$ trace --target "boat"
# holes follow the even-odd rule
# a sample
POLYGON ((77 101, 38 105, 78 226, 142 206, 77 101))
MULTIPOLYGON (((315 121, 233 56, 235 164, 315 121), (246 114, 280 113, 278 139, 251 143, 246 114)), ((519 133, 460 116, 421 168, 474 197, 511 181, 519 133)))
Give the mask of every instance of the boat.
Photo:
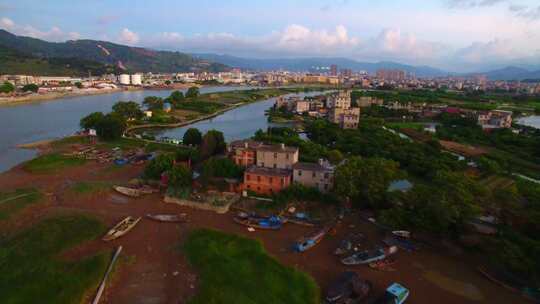
POLYGON ((303 238, 297 241, 294 245, 294 250, 298 252, 304 252, 315 246, 317 244, 322 240, 329 230, 330 229, 325 227, 312 235, 303 238))
POLYGON ((287 217, 287 221, 291 223, 303 226, 312 227, 314 227, 317 223, 318 222, 311 219, 310 219, 308 215, 304 213, 297 213, 292 216, 287 217))
POLYGON ((279 230, 284 223, 284 221, 281 217, 277 216, 261 217, 249 215, 250 214, 241 213, 232 219, 238 223, 242 225, 254 228, 262 229, 267 230, 279 230))
POLYGON ((418 250, 418 247, 410 241, 409 240, 397 237, 388 237, 383 240, 384 241, 382 242, 388 246, 396 246, 410 252, 418 250))
POLYGON ((371 250, 361 251, 363 252, 356 253, 348 257, 341 260, 342 264, 347 265, 358 265, 367 264, 381 260, 382 260, 398 251, 398 247, 392 246, 386 249, 380 248, 371 250))
POLYGON ((124 195, 131 197, 140 197, 141 195, 141 191, 137 189, 119 186, 114 186, 113 189, 118 192, 124 195))
POLYGON ((400 304, 404 303, 407 299, 410 293, 408 289, 401 285, 397 283, 393 283, 386 289, 385 293, 376 300, 374 304, 400 304))
POLYGON ((183 214, 147 214, 146 217, 152 220, 158 221, 161 222, 173 222, 180 223, 187 222, 186 213, 181 213, 183 214))
POLYGON ((141 218, 133 218, 129 216, 127 217, 117 224, 111 229, 108 232, 103 238, 104 241, 110 241, 118 238, 126 234, 127 233, 139 222, 141 218))
POLYGON ((325 298, 327 303, 349 303, 350 300, 354 300, 358 301, 362 300, 368 296, 372 289, 372 285, 369 281, 361 279, 359 275, 355 272, 349 271, 341 273, 339 277, 328 287, 325 298))
POLYGON ((396 260, 392 258, 385 258, 387 259, 377 261, 375 262, 369 263, 369 266, 370 268, 382 271, 391 272, 389 271, 394 271, 396 270, 390 266, 396 263, 396 260))
POLYGON ((392 231, 392 234, 395 236, 403 238, 407 238, 407 239, 411 237, 411 233, 408 231, 403 230, 399 230, 397 231, 392 231))
POLYGON ((338 247, 334 250, 334 254, 337 255, 343 255, 348 253, 352 251, 356 251, 363 240, 364 239, 364 235, 360 233, 356 234, 352 234, 346 238, 341 241, 338 247))

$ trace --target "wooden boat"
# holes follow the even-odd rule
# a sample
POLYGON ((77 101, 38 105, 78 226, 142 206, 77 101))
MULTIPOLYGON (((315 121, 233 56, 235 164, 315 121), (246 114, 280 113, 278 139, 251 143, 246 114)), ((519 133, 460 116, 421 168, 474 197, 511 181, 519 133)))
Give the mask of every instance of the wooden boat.
POLYGON ((403 238, 409 238, 411 237, 411 233, 409 231, 399 230, 397 231, 392 231, 392 234, 395 236, 403 238))
POLYGON ((131 197, 139 197, 141 196, 141 192, 140 190, 131 188, 119 186, 114 186, 113 189, 122 194, 131 197))
POLYGON ((298 252, 303 252, 308 250, 313 247, 321 241, 328 232, 330 228, 323 228, 312 235, 303 238, 298 241, 294 244, 294 250, 298 252))
POLYGON ((141 218, 133 218, 130 216, 127 217, 117 224, 111 229, 108 232, 103 238, 104 241, 110 241, 118 238, 126 234, 139 222, 141 218))
POLYGON ((279 230, 284 222, 282 218, 278 216, 262 217, 256 217, 243 214, 239 214, 233 218, 234 221, 242 225, 254 228, 262 229, 267 230, 279 230))
POLYGON ((392 258, 385 258, 387 259, 377 261, 375 262, 369 263, 369 267, 373 269, 390 272, 390 271, 394 271, 396 270, 390 266, 396 263, 396 260, 392 258))
POLYGON ((347 265, 360 265, 367 264, 378 261, 383 260, 389 256, 397 252, 398 248, 394 246, 385 249, 379 248, 372 250, 368 250, 357 253, 350 256, 341 260, 342 264, 347 265))
POLYGON ((187 222, 186 213, 181 213, 183 214, 147 214, 146 217, 153 220, 161 222, 174 222, 178 223, 187 222))

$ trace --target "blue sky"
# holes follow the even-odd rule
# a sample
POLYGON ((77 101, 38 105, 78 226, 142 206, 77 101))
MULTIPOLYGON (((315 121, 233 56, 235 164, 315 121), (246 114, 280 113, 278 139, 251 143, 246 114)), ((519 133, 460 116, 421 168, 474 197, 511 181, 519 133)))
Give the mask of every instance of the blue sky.
POLYGON ((412 64, 424 64, 455 71, 466 71, 500 67, 511 64, 535 67, 540 66, 540 2, 531 0, 391 0, 383 1, 353 0, 295 0, 250 1, 242 0, 216 1, 205 0, 193 1, 167 1, 111 0, 75 1, 59 0, 37 1, 24 0, 10 1, 0 0, 0 28, 19 34, 54 41, 63 41, 69 39, 98 39, 138 46, 190 52, 209 52, 261 58, 280 57, 337 56, 366 61, 392 60, 412 64))

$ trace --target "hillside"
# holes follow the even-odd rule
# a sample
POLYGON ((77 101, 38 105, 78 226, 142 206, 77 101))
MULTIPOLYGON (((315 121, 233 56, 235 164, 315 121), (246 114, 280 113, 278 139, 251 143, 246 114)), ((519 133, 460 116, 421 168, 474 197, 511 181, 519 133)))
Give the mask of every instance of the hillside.
POLYGON ((0 66, 0 74, 17 74, 32 75, 55 76, 83 76, 88 75, 89 71, 93 75, 99 75, 109 73, 118 73, 119 69, 110 65, 106 65, 93 61, 77 59, 78 58, 40 58, 2 46, 0 46, 0 62, 3 62, 0 66))
POLYGON ((486 72, 485 75, 491 80, 513 80, 536 79, 540 79, 540 70, 536 71, 533 71, 526 69, 518 67, 514 67, 510 66, 505 68, 486 72))
POLYGON ((357 71, 363 70, 373 74, 379 69, 398 69, 413 73, 420 77, 433 77, 446 76, 450 73, 438 69, 426 66, 414 66, 391 62, 379 62, 375 63, 361 62, 345 58, 290 58, 262 59, 248 58, 244 58, 226 55, 208 54, 193 54, 199 58, 214 61, 234 67, 255 70, 261 70, 265 71, 283 69, 293 71, 308 71, 314 67, 327 67, 335 63, 340 68, 348 68, 357 71))
POLYGON ((92 61, 107 65, 115 66, 127 71, 134 72, 177 72, 196 71, 200 70, 205 71, 220 71, 228 69, 225 65, 195 58, 187 54, 178 52, 158 51, 143 48, 126 46, 104 41, 86 40, 79 40, 56 43, 28 37, 17 36, 4 30, 0 30, 0 46, 8 47, 16 51, 25 53, 38 58, 75 58, 86 61, 92 61))

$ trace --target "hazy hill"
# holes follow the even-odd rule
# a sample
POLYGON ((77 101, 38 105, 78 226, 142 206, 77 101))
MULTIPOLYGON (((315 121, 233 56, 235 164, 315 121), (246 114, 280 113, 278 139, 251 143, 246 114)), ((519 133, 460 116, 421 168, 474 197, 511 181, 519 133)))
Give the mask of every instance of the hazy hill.
POLYGON ((74 58, 102 63, 102 64, 111 65, 133 72, 179 72, 203 70, 206 71, 219 71, 227 69, 225 65, 195 58, 190 55, 178 52, 160 51, 136 47, 132 47, 103 41, 87 40, 77 40, 58 43, 45 41, 29 37, 17 36, 4 30, 0 30, 0 46, 8 47, 14 50, 39 58, 74 58))
POLYGON ((540 70, 534 71, 529 70, 524 68, 509 66, 511 67, 507 67, 500 69, 494 70, 483 73, 491 80, 514 80, 535 79, 540 79, 540 70))
POLYGON ((208 54, 194 54, 196 57, 222 63, 234 67, 256 70, 260 70, 264 71, 281 69, 293 71, 308 71, 315 67, 327 67, 335 63, 340 68, 347 68, 355 71, 359 71, 363 70, 373 74, 379 69, 398 69, 413 73, 417 76, 422 77, 432 77, 447 76, 449 73, 442 70, 426 66, 414 66, 391 62, 379 62, 375 63, 361 62, 345 58, 320 58, 316 57, 312 58, 262 59, 244 58, 226 55, 208 54))

